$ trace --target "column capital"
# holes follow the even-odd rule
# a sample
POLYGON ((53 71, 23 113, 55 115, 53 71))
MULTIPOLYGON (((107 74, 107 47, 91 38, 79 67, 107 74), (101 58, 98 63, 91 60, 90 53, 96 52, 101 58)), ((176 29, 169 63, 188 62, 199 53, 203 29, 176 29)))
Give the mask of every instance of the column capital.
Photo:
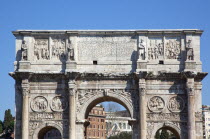
POLYGON ((68 87, 69 93, 70 96, 74 96, 76 92, 76 84, 75 80, 69 80, 68 85, 69 89, 68 87))
POLYGON ((22 92, 23 97, 24 96, 28 96, 29 94, 29 89, 30 91, 29 87, 29 83, 28 79, 24 79, 24 81, 23 79, 21 84, 22 92))
POLYGON ((187 93, 189 96, 193 96, 195 94, 194 87, 194 78, 187 78, 186 87, 187 93))

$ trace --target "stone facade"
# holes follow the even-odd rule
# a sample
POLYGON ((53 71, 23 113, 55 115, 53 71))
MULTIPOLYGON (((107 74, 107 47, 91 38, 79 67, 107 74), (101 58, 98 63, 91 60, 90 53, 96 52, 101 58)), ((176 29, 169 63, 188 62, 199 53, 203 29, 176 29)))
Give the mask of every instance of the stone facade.
POLYGON ((84 139, 84 131, 89 122, 87 119, 89 113, 93 106, 104 101, 112 101, 117 102, 122 105, 129 111, 130 115, 129 124, 132 125, 133 139, 154 139, 155 133, 161 128, 167 128, 171 130, 181 139, 203 139, 202 122, 201 95, 202 84, 200 83, 207 73, 202 72, 200 57, 200 38, 202 30, 193 30, 88 30, 72 31, 68 30, 58 31, 42 31, 20 30, 12 32, 16 38, 16 60, 14 64, 15 68, 11 75, 15 80, 16 113, 15 136, 16 139, 34 139, 43 138, 43 133, 48 131, 52 128, 58 129, 63 139, 84 139))

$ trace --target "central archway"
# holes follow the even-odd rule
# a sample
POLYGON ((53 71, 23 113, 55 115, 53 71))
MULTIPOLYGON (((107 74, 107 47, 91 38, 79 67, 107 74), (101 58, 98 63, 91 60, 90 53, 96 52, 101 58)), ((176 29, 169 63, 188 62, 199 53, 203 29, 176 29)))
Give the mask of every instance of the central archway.
POLYGON ((60 131, 56 128, 52 126, 48 126, 44 128, 39 131, 38 135, 38 139, 62 139, 62 137, 60 131))

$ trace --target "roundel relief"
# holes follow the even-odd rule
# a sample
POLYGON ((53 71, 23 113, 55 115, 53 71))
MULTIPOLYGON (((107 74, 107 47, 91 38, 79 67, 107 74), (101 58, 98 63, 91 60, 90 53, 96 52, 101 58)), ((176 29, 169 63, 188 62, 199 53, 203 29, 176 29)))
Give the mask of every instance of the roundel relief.
POLYGON ((150 99, 148 102, 148 108, 153 112, 161 112, 163 109, 165 105, 164 101, 161 97, 155 96, 151 98, 150 99))
POLYGON ((61 96, 57 96, 52 99, 51 108, 53 111, 57 111, 60 112, 66 110, 66 109, 68 105, 67 101, 65 100, 67 99, 61 96))
POLYGON ((31 109, 34 111, 38 112, 42 112, 46 110, 48 106, 48 102, 46 98, 42 96, 37 96, 39 97, 35 97, 31 102, 31 109))
POLYGON ((171 112, 181 112, 184 108, 184 102, 182 98, 178 96, 175 96, 169 99, 168 108, 171 112))

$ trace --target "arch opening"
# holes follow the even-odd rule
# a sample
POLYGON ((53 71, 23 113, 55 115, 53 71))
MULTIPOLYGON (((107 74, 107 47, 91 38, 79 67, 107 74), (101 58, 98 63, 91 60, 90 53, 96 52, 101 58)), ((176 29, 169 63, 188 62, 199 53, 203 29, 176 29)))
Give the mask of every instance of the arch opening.
POLYGON ((157 130, 154 138, 157 139, 162 139, 160 138, 169 139, 180 139, 180 136, 178 132, 173 128, 168 126, 165 126, 157 130))
POLYGON ((123 106, 128 112, 130 117, 132 118, 133 116, 133 111, 131 107, 127 104, 121 100, 117 98, 109 96, 102 96, 104 97, 100 97, 94 100, 86 107, 85 112, 85 117, 83 118, 87 119, 90 111, 91 111, 93 107, 100 103, 105 102, 111 102, 109 101, 115 102, 123 106))
POLYGON ((87 107, 85 114, 85 118, 89 123, 85 128, 85 139, 89 139, 93 138, 98 139, 108 139, 114 136, 120 136, 120 134, 125 134, 131 137, 127 139, 132 139, 132 128, 130 124, 129 126, 129 120, 132 119, 131 116, 129 109, 125 106, 127 105, 115 98, 107 97, 102 97, 104 98, 99 98, 93 101, 87 107))
POLYGON ((62 136, 59 130, 56 128, 52 126, 48 126, 43 128, 39 131, 38 135, 38 139, 62 139, 62 136))

